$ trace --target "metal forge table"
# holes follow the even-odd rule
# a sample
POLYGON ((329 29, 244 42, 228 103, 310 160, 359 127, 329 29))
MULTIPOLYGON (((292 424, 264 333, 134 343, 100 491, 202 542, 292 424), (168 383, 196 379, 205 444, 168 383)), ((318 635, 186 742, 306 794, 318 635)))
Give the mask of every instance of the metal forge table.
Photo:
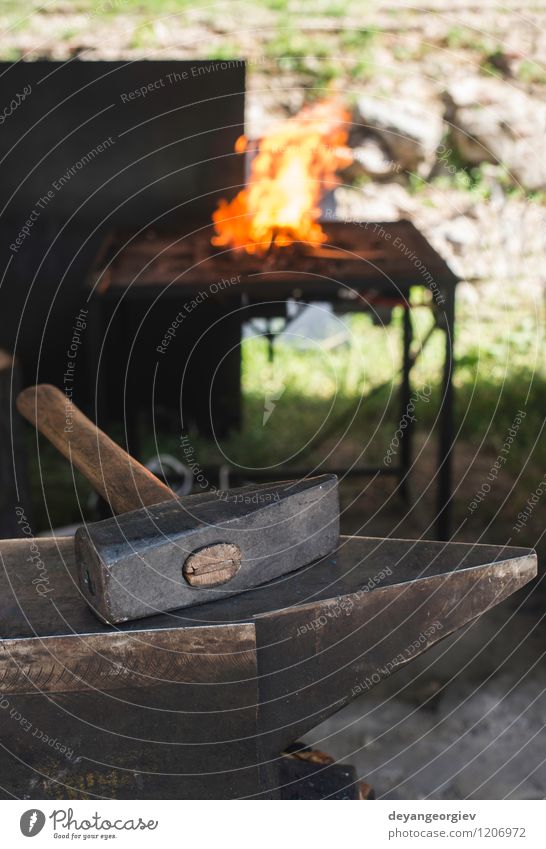
POLYGON ((77 588, 72 538, 0 541, 0 621, 4 624, 0 644, 0 795, 10 798, 276 798, 282 793, 281 753, 303 735, 376 682, 507 597, 536 576, 536 556, 531 550, 467 544, 342 537, 336 553, 273 583, 229 599, 139 621, 116 629, 103 626, 86 607, 77 588))
MULTIPOLYGON (((124 399, 124 408, 117 411, 128 429, 128 449, 135 455, 139 452, 132 423, 136 421, 138 409, 163 400, 184 412, 190 400, 199 407, 196 414, 199 431, 210 429, 211 416, 217 433, 240 422, 240 347, 242 323, 253 317, 286 316, 288 300, 299 302, 328 301, 340 313, 400 305, 404 311, 400 397, 401 417, 406 412, 411 399, 412 333, 410 289, 418 286, 424 293, 436 326, 446 334, 441 405, 438 418, 437 537, 445 540, 449 535, 451 486, 451 454, 453 439, 453 347, 457 277, 410 221, 392 222, 323 222, 328 241, 317 250, 304 245, 274 250, 264 258, 211 247, 211 224, 184 234, 162 233, 148 230, 135 235, 119 232, 111 235, 96 262, 89 283, 91 290, 89 329, 90 355, 89 372, 100 406, 94 413, 104 426, 108 419, 106 398, 124 399), (201 298, 197 308, 193 310, 163 353, 156 350, 172 319, 195 299, 201 298), (190 354, 199 361, 193 372, 187 364, 190 354), (217 375, 214 394, 208 398, 213 375, 217 375), (164 311, 154 321, 154 315, 162 306, 164 311), (186 349, 182 337, 191 335, 186 349), (197 349, 198 338, 206 341, 197 349), (125 351, 119 341, 125 337, 125 351), (230 282, 219 288, 219 281, 230 282)), ((412 462, 411 422, 401 438, 400 460, 380 472, 397 475, 404 494, 412 462)), ((307 470, 275 468, 269 477, 304 477, 307 470)), ((357 468, 355 474, 376 474, 377 468, 357 468)), ((253 480, 267 479, 268 473, 253 473, 253 480)), ((327 469, 344 476, 347 470, 327 469)))

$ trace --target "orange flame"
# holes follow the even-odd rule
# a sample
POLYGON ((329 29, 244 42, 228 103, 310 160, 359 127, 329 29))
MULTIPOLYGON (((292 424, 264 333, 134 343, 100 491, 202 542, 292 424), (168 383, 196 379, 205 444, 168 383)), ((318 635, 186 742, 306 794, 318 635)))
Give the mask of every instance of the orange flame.
MULTIPOLYGON (((249 185, 230 202, 222 199, 212 217, 216 233, 211 242, 216 246, 244 249, 250 254, 263 254, 272 246, 283 247, 300 240, 317 246, 326 238, 318 221, 320 214, 320 200, 324 193, 338 185, 337 170, 350 164, 352 157, 347 147, 349 112, 337 102, 329 99, 303 108, 298 115, 283 122, 259 142, 258 152, 252 162, 249 185)), ((247 149, 248 139, 241 135, 235 146, 236 152, 242 153, 247 149)))

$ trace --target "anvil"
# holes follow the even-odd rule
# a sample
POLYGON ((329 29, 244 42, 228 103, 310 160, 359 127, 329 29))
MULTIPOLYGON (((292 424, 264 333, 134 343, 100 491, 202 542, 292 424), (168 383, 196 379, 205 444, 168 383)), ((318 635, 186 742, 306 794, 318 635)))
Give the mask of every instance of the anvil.
POLYGON ((80 598, 72 538, 45 538, 0 541, 0 693, 1 788, 5 798, 277 798, 280 793, 280 755, 286 747, 380 680, 509 596, 536 576, 536 557, 533 550, 495 546, 342 536, 337 551, 313 564, 238 596, 113 627, 100 623, 80 598))

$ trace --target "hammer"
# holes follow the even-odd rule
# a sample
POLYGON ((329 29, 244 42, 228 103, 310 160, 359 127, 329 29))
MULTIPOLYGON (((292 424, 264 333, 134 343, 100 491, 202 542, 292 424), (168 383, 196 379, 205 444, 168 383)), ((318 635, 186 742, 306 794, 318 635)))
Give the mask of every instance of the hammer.
POLYGON ((302 480, 249 486, 223 491, 215 491, 178 498, 174 492, 96 427, 57 387, 42 384, 24 390, 17 398, 18 411, 39 429, 108 502, 117 516, 78 528, 74 538, 80 588, 91 609, 104 623, 115 624, 234 595, 282 576, 323 557, 337 547, 339 536, 339 508, 336 476, 328 474, 302 480))

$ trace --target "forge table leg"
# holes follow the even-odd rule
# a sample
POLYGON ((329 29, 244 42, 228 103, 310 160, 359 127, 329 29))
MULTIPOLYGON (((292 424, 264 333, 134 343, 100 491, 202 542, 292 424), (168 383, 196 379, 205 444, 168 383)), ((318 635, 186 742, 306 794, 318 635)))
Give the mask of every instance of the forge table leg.
POLYGON ((438 482, 437 495, 437 518, 436 531, 438 539, 445 540, 450 537, 452 506, 451 502, 452 492, 452 454, 454 435, 454 426, 453 422, 454 406, 453 374, 454 364, 455 292, 455 282, 445 289, 445 303, 441 317, 441 325, 445 333, 445 356, 439 424, 438 482))
POLYGON ((278 768, 279 772, 280 798, 284 800, 371 800, 375 798, 373 787, 358 780, 355 768, 349 764, 338 763, 328 755, 304 746, 300 743, 289 748, 280 759, 278 768))
POLYGON ((401 443, 399 488, 401 496, 407 501, 409 497, 409 475, 412 459, 412 446, 413 428, 411 419, 408 413, 411 397, 411 345, 413 337, 413 330, 411 316, 411 309, 409 301, 404 304, 403 319, 403 363, 402 372, 400 426, 402 430, 401 443))

